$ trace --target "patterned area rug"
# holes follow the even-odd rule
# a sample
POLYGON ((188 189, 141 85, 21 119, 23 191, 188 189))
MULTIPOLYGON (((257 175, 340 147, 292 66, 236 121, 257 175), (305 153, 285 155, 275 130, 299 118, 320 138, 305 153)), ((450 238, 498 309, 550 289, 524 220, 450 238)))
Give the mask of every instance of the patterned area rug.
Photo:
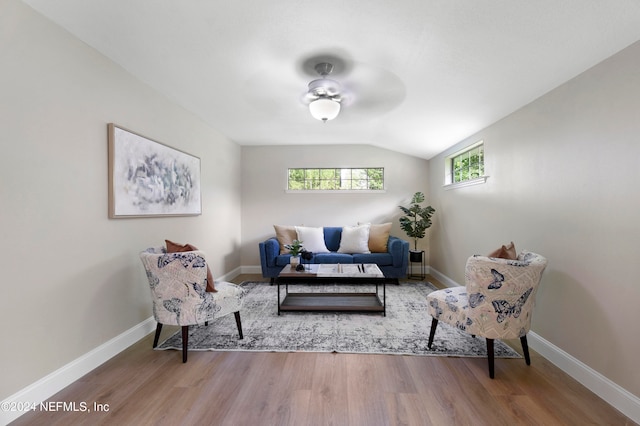
MULTIPOLYGON (((474 338, 444 323, 439 323, 431 350, 427 348, 431 319, 427 312, 426 295, 435 290, 429 282, 402 281, 400 285, 386 284, 386 317, 379 313, 362 314, 356 313, 284 312, 277 316, 277 287, 268 283, 248 281, 240 284, 248 290, 241 314, 244 339, 239 341, 234 315, 229 315, 211 322, 208 326, 191 326, 189 333, 189 350, 233 351, 306 352, 328 352, 470 357, 486 357, 486 342, 484 338, 474 338)), ((290 291, 341 292, 373 291, 373 285, 347 285, 325 284, 321 285, 290 285, 290 291)), ((521 358, 518 353, 502 342, 496 340, 494 349, 496 357, 509 358, 521 358)), ((156 348, 182 350, 181 333, 177 332, 156 348)))

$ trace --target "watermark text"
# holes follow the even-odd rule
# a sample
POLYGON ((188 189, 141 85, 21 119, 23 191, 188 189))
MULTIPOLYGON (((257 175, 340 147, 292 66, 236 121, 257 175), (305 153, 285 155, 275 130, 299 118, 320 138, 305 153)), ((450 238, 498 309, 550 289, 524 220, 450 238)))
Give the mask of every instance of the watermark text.
POLYGON ((4 412, 26 412, 30 411, 47 412, 78 412, 82 413, 101 412, 110 412, 110 404, 97 402, 73 401, 45 401, 40 403, 16 401, 5 401, 0 404, 0 410, 4 412))

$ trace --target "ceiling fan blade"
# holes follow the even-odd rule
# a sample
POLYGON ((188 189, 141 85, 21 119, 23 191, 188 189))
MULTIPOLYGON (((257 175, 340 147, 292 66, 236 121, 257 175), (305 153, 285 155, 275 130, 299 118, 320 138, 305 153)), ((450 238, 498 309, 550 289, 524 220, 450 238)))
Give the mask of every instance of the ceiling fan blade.
POLYGON ((313 93, 307 92, 305 92, 305 93, 301 95, 301 101, 305 104, 307 104, 319 98, 319 96, 313 93))
POLYGON ((355 63, 352 74, 348 80, 343 83, 344 91, 347 95, 342 103, 346 106, 345 111, 352 111, 356 114, 361 115, 381 114, 390 111, 402 103, 406 96, 406 88, 398 76, 391 72, 384 69, 366 65, 361 63, 355 63))

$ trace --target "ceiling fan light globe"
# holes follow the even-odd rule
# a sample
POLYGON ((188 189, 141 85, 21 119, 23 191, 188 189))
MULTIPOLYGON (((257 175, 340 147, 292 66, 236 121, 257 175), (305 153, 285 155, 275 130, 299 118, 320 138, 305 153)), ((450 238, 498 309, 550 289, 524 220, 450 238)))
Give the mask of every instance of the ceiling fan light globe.
POLYGON ((326 98, 320 98, 313 101, 309 104, 309 109, 312 116, 317 119, 323 121, 331 120, 335 119, 338 115, 340 111, 340 103, 336 101, 326 98))

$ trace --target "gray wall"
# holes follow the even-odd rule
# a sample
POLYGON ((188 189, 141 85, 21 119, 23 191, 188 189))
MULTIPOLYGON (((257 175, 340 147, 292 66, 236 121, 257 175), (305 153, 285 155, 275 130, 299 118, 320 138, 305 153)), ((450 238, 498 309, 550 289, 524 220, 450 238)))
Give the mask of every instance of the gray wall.
POLYGON ((640 375, 636 373, 640 341, 636 328, 640 321, 640 286, 637 269, 640 203, 638 187, 640 180, 640 119, 640 41, 506 118, 471 137, 456 147, 430 160, 430 185, 434 206, 439 212, 431 236, 431 267, 460 283, 464 283, 464 265, 467 257, 476 253, 484 254, 512 240, 518 249, 529 249, 547 257, 549 261, 538 295, 533 320, 533 331, 635 395, 640 395, 640 375), (485 140, 486 172, 490 177, 486 184, 446 191, 442 187, 445 155, 478 140, 485 140))
MULTIPOLYGON (((273 225, 337 226, 354 225, 360 222, 382 223, 393 221, 392 234, 407 239, 397 223, 401 212, 397 206, 407 204, 415 191, 427 192, 428 161, 371 146, 360 145, 336 146, 264 146, 260 147, 242 146, 242 240, 241 261, 244 266, 259 266, 258 243, 275 234, 273 225), (287 169, 296 167, 384 167, 386 192, 380 194, 360 193, 286 193, 287 169)), ((428 243, 426 239, 421 242, 426 249, 428 243)))
POLYGON ((3 349, 0 353, 0 400, 13 394, 152 316, 148 285, 138 255, 139 251, 151 245, 162 245, 165 238, 192 243, 207 252, 215 277, 240 266, 240 148, 193 116, 133 78, 119 67, 18 1, 3 0, 0 4, 0 138, 2 149, 0 160, 0 259, 1 266, 0 307, 4 321, 3 349), (109 220, 107 206, 107 122, 112 122, 201 158, 203 214, 198 217, 109 220))

